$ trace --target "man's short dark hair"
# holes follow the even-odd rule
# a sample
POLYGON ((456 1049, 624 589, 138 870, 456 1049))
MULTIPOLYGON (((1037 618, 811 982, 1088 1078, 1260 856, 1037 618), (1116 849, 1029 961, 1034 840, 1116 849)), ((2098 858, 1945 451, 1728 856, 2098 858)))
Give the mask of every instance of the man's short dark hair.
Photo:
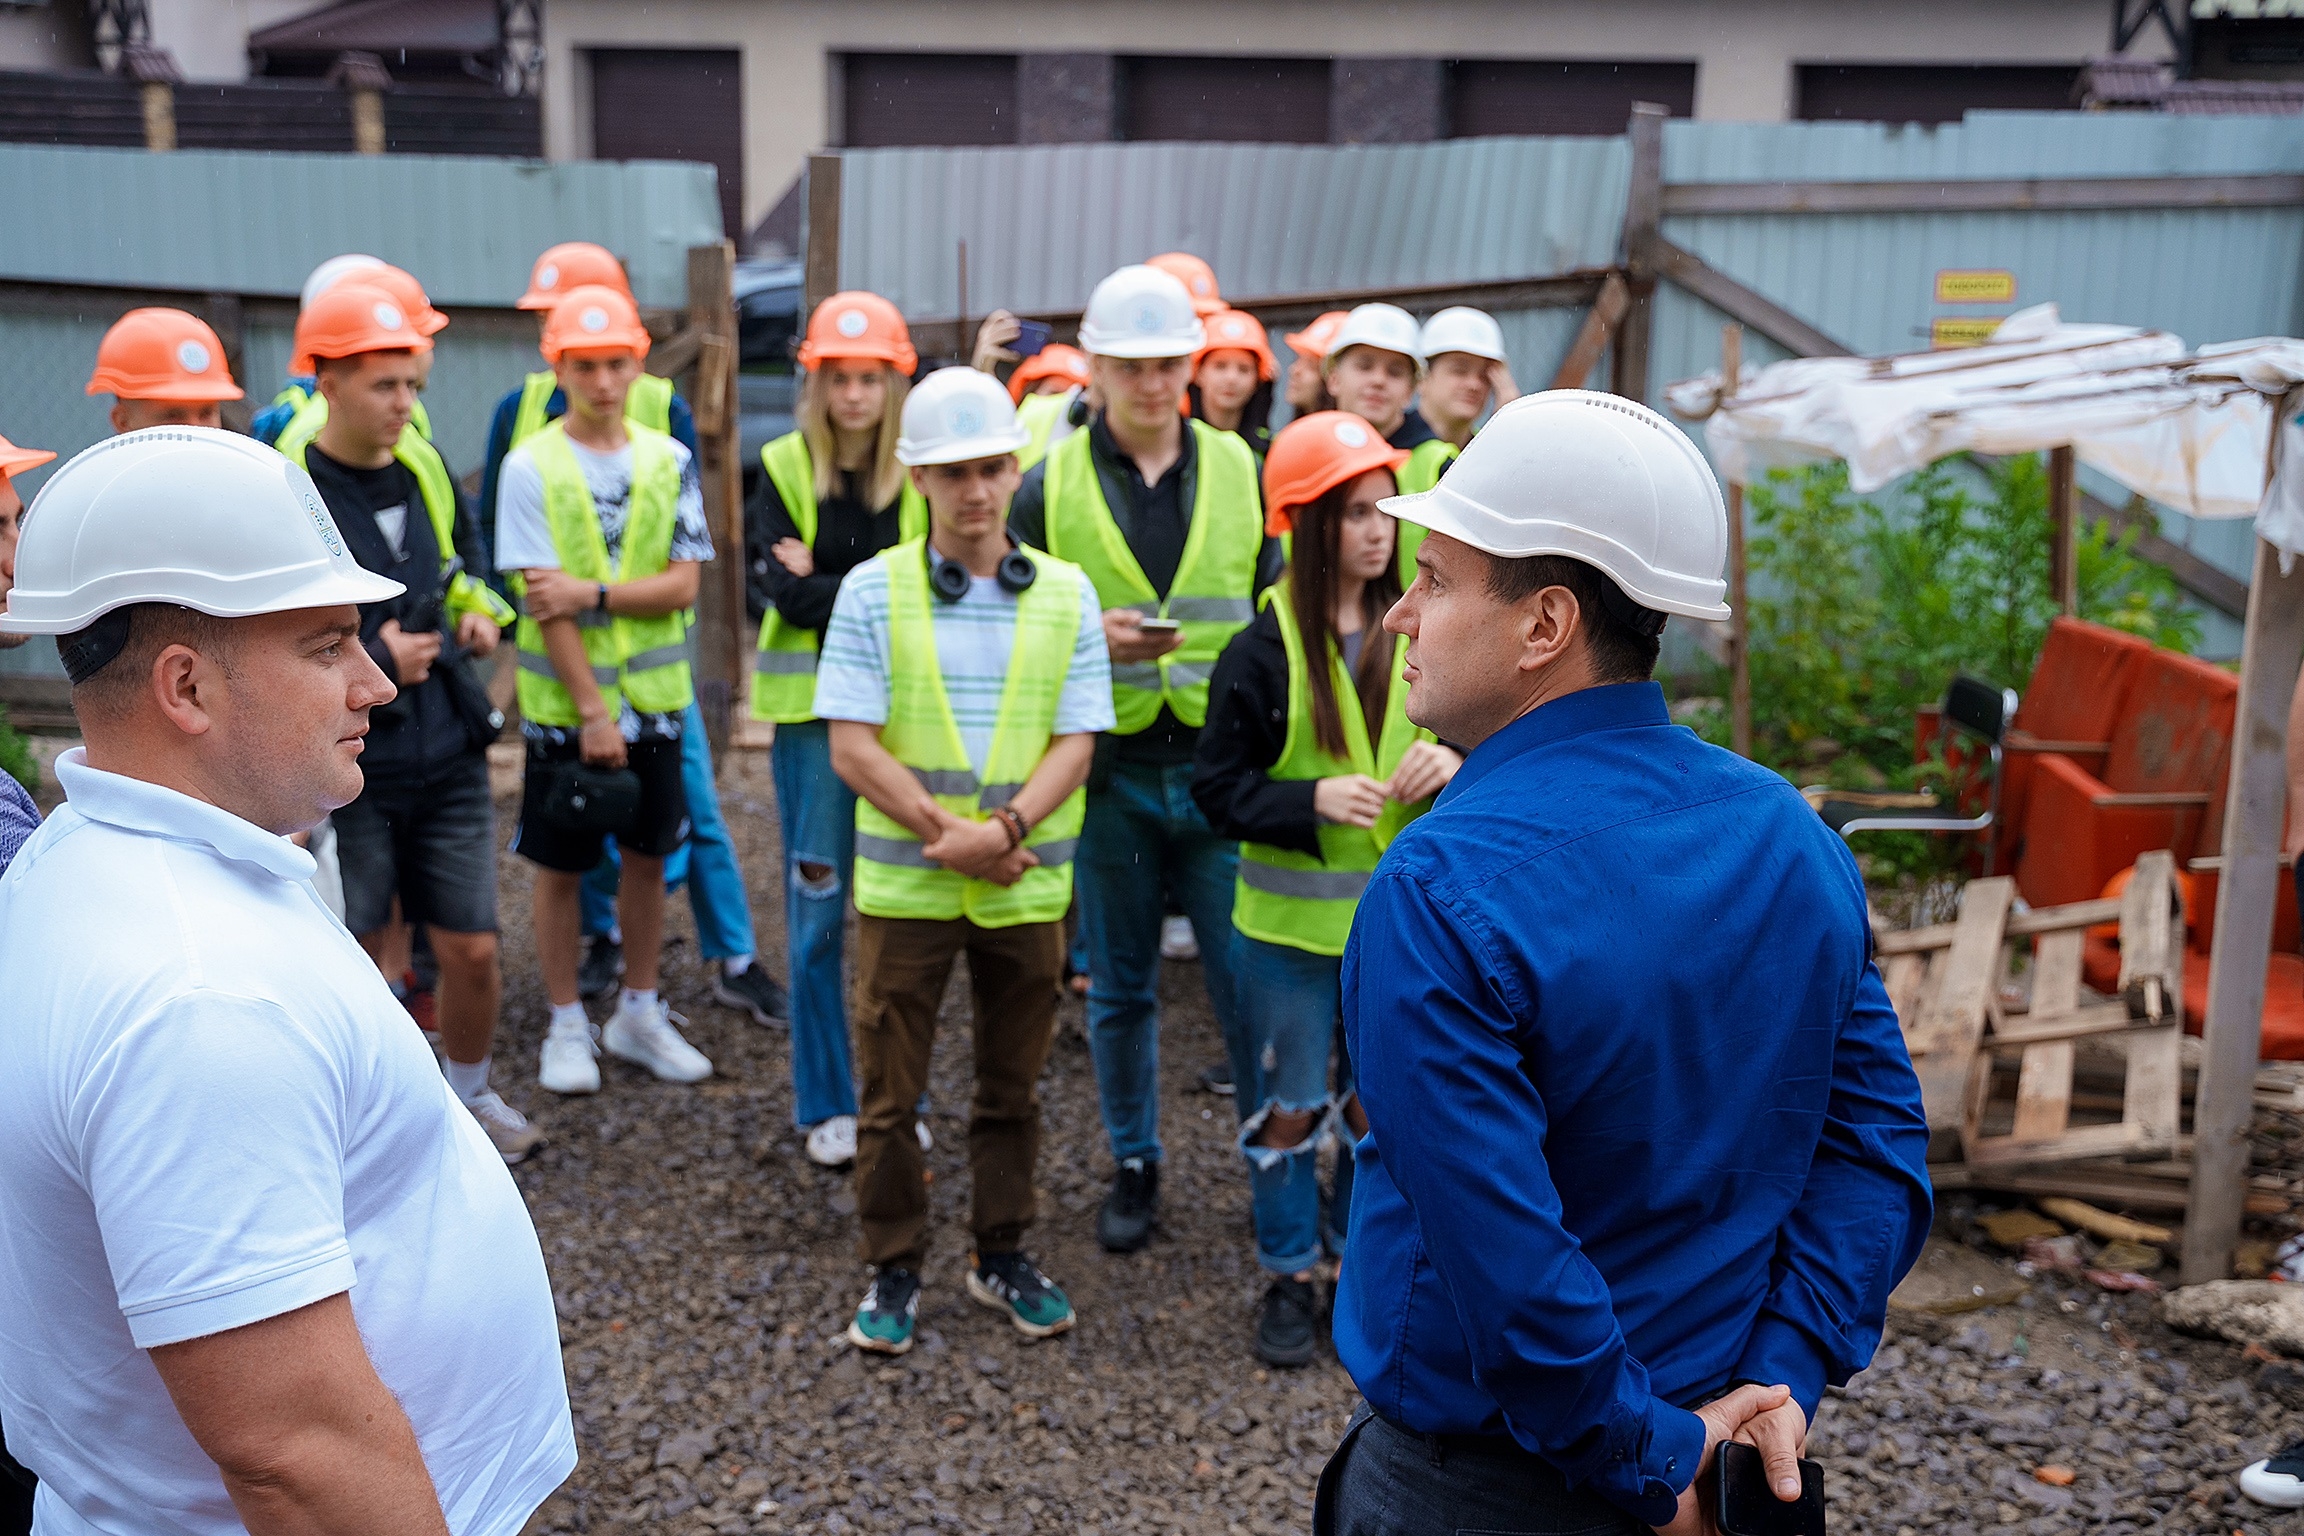
POLYGON ((1606 575, 1586 563, 1567 556, 1541 555, 1512 558, 1490 555, 1486 588, 1500 603, 1515 604, 1547 587, 1565 587, 1576 599, 1597 679, 1602 683, 1640 682, 1652 678, 1660 653, 1661 616, 1635 603, 1606 575), (1634 621, 1655 623, 1655 633, 1635 627, 1634 621))
POLYGON ((169 645, 186 644, 230 673, 229 639, 231 622, 172 603, 143 603, 111 611, 85 629, 59 637, 59 651, 72 678, 75 710, 110 715, 125 710, 148 678, 153 660, 169 645))

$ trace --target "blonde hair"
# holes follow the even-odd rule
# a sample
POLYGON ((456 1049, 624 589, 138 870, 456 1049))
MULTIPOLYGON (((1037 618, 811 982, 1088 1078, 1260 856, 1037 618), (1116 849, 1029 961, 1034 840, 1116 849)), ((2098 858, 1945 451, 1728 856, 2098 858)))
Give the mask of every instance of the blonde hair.
MULTIPOLYGON (((910 381, 891 366, 882 363, 880 370, 887 384, 883 413, 877 426, 864 487, 866 506, 876 512, 894 503, 901 493, 906 473, 895 457, 903 405, 910 381)), ((809 450, 819 502, 837 493, 835 435, 821 382, 824 364, 807 372, 795 412, 796 423, 809 450)))

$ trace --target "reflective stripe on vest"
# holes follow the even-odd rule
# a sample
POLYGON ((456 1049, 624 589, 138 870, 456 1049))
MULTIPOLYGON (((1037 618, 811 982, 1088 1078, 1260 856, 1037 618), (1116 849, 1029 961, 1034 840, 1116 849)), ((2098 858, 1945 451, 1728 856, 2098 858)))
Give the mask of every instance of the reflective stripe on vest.
MULTIPOLYGON (((771 605, 763 617, 753 667, 750 704, 755 718, 783 724, 812 720, 820 632, 792 625, 771 605)), ((814 464, 803 435, 795 430, 769 443, 762 450, 762 466, 792 521, 802 543, 814 548, 818 525, 814 464)), ((928 508, 906 474, 899 497, 899 542, 927 537, 928 508)))
MULTIPOLYGON (((1321 857, 1251 842, 1241 843, 1233 911, 1235 926, 1248 937, 1324 955, 1342 955, 1356 906, 1383 852, 1397 832, 1429 806, 1429 800, 1408 807, 1389 799, 1373 830, 1324 824, 1318 829, 1321 857)), ((1274 609, 1289 666, 1287 731, 1281 756, 1268 773, 1274 782, 1313 780, 1356 773, 1387 782, 1412 744, 1436 739, 1413 725, 1405 716, 1405 637, 1394 637, 1391 676, 1380 737, 1372 749, 1355 686, 1333 641, 1327 659, 1349 753, 1347 759, 1332 757, 1320 746, 1313 720, 1307 657, 1283 581, 1263 596, 1274 609)))
MULTIPOLYGON (((674 390, 671 380, 644 373, 636 377, 627 396, 624 419, 663 433, 670 433, 670 405, 674 390)), ((508 447, 516 447, 543 429, 553 418, 548 415, 549 400, 559 387, 554 373, 547 371, 525 375, 508 447)))
MULTIPOLYGON (((443 571, 456 554, 455 539, 456 496, 452 477, 438 449, 409 422, 395 445, 394 455, 416 481, 432 529, 443 571)), ((500 628, 514 623, 515 611, 474 573, 462 572, 453 579, 444 603, 448 614, 481 613, 500 628)), ((317 394, 290 419, 273 446, 300 466, 308 468, 306 452, 329 417, 325 399, 317 394)))
MULTIPOLYGON (((611 575, 604 536, 587 482, 560 422, 554 421, 525 444, 542 480, 546 521, 564 572, 584 581, 625 583, 666 570, 677 520, 680 474, 668 435, 628 422, 633 454, 632 480, 619 568, 611 575)), ((612 716, 626 698, 636 711, 676 714, 694 700, 684 616, 676 612, 647 617, 618 614, 578 627, 592 675, 612 716)), ((523 613, 515 630, 518 650, 517 692, 523 718, 544 726, 575 727, 582 723, 573 694, 561 681, 544 646, 542 626, 523 613)))
MULTIPOLYGON (((1448 464, 1456 458, 1460 450, 1443 439, 1433 439, 1417 445, 1396 475, 1400 495, 1414 494, 1430 489, 1438 483, 1448 464)), ((1404 521, 1397 525, 1397 559, 1402 591, 1406 590, 1415 580, 1415 555, 1427 531, 1423 526, 1404 521)))
POLYGON ((1108 508, 1090 452, 1090 433, 1074 432, 1049 453, 1044 474, 1045 530, 1050 552, 1079 564, 1093 582, 1103 609, 1126 608, 1179 621, 1183 644, 1158 662, 1115 665, 1112 670, 1117 735, 1141 732, 1152 724, 1164 701, 1182 723, 1196 728, 1206 719, 1208 680, 1225 645, 1254 615, 1254 586, 1263 533, 1255 456, 1237 435, 1189 420, 1195 439, 1197 485, 1185 547, 1165 601, 1154 592, 1108 508))
MULTIPOLYGON (((925 540, 912 540, 874 557, 888 569, 889 719, 879 732, 882 745, 917 776, 925 789, 953 814, 979 821, 1019 792, 1048 750, 1080 623, 1082 571, 1045 553, 1026 549, 1039 575, 1016 600, 1015 633, 985 770, 980 776, 971 766, 941 675, 933 624, 937 603, 928 588, 925 540)), ((857 802, 854 891, 858 912, 880 918, 947 920, 964 917, 987 929, 1060 920, 1071 903, 1072 869, 1085 808, 1085 788, 1075 790, 1034 828, 1026 842, 1041 862, 1008 888, 964 876, 928 859, 913 832, 860 797, 857 802)))

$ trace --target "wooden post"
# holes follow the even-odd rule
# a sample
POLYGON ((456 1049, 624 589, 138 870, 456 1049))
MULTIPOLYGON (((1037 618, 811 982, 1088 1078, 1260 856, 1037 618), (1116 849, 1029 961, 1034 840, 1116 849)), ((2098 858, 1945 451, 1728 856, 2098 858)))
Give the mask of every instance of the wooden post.
POLYGON ((700 479, 716 553, 699 590, 696 659, 696 692, 714 750, 724 753, 742 685, 747 623, 744 576, 745 556, 737 383, 736 321, 732 293, 735 248, 730 241, 691 248, 688 254, 688 305, 684 323, 699 337, 689 397, 701 450, 700 479))
POLYGON ((173 96, 173 84, 165 80, 147 80, 140 85, 140 99, 144 137, 149 151, 164 152, 176 150, 178 141, 173 96))
POLYGON ((2286 793, 2285 735, 2304 650, 2304 569, 2283 577, 2275 548, 2258 540, 2251 582, 2225 815, 2201 1064, 2194 1113, 2193 1169, 2181 1260, 2181 1282, 2187 1284, 2228 1277, 2246 1196, 2254 1074, 2259 1060, 2268 953, 2275 910, 2286 793))
POLYGON ((2068 445, 2050 450, 2048 461, 2048 499, 2052 529, 2050 594, 2066 617, 2077 614, 2077 561, 2078 493, 2075 450, 2068 445))
POLYGON ((1629 306, 1629 293, 1622 273, 1610 272, 1604 280, 1585 319, 1553 379, 1551 389, 1582 389, 1629 306))
MULTIPOLYGON (((1731 749, 1748 759, 1752 753, 1751 687, 1749 657, 1749 629, 1746 609, 1747 587, 1747 559, 1744 520, 1744 486, 1730 480, 1725 493, 1728 531, 1727 577, 1730 612, 1728 623, 1728 654, 1730 674, 1731 749)), ((1722 327, 1722 385, 1716 410, 1726 407, 1740 385, 1743 327, 1731 321, 1722 327)))
POLYGON ((1635 102, 1628 128, 1631 160, 1623 239, 1629 301, 1614 339, 1613 393, 1644 402, 1648 392, 1655 283, 1655 264, 1662 204, 1662 135, 1668 109, 1662 105, 1635 102))
POLYGON ((808 312, 840 289, 841 159, 837 153, 808 156, 807 179, 804 284, 803 301, 808 312))

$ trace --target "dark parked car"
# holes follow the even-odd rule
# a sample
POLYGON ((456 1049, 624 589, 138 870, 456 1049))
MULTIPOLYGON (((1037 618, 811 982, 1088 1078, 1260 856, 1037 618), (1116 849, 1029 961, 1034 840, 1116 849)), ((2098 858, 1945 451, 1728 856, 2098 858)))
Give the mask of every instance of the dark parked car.
POLYGON ((798 370, 794 359, 802 322, 802 265, 797 262, 745 261, 736 264, 733 288, 738 320, 740 439, 747 500, 761 471, 760 452, 767 443, 793 429, 798 370))

